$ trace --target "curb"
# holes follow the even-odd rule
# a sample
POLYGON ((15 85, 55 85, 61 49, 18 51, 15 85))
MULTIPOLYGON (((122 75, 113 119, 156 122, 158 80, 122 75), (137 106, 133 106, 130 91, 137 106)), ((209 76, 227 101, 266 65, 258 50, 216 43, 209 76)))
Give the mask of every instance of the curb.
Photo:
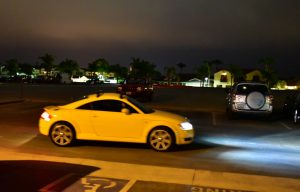
POLYGON ((10 104, 15 103, 20 103, 25 101, 25 99, 21 99, 17 100, 14 100, 2 101, 1 100, 0 105, 10 104))

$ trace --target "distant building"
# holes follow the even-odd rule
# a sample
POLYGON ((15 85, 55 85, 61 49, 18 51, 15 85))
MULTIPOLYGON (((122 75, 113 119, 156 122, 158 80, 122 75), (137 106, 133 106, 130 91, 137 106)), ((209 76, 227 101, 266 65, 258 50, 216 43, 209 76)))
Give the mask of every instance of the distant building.
POLYGON ((263 82, 267 81, 266 80, 263 76, 260 70, 258 69, 252 69, 248 70, 245 70, 245 80, 248 81, 263 82))
POLYGON ((222 70, 218 70, 215 74, 214 72, 214 82, 213 86, 216 87, 220 87, 225 88, 232 85, 234 81, 232 74, 230 73, 231 72, 225 69, 220 69, 222 70))

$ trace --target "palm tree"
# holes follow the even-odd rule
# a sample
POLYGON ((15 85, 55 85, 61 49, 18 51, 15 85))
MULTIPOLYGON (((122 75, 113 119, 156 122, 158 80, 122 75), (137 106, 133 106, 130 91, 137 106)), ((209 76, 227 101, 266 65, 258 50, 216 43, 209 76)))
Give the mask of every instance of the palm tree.
POLYGON ((88 68, 91 72, 96 73, 94 72, 98 72, 102 74, 107 73, 109 69, 109 64, 107 60, 103 58, 98 58, 100 59, 97 59, 91 63, 88 64, 88 68))
POLYGON ((273 68, 272 67, 273 63, 274 65, 275 60, 273 58, 269 57, 266 57, 261 59, 260 58, 259 63, 264 66, 264 69, 262 70, 262 74, 265 79, 266 79, 268 86, 270 86, 276 83, 277 79, 277 75, 273 68))
POLYGON ((140 58, 132 58, 132 62, 130 64, 130 68, 129 73, 130 73, 129 75, 135 78, 146 78, 147 80, 151 80, 156 74, 157 73, 155 69, 156 67, 156 65, 155 65, 150 62, 145 60, 141 60, 140 58))
POLYGON ((242 70, 238 65, 234 64, 229 64, 229 68, 228 69, 231 74, 231 85, 233 85, 233 79, 235 83, 236 82, 237 82, 243 79, 244 77, 243 71, 242 70))
POLYGON ((120 65, 121 64, 116 64, 114 65, 110 65, 109 70, 109 72, 113 72, 114 73, 116 78, 117 78, 117 83, 119 79, 120 78, 125 78, 127 76, 128 70, 127 68, 120 65))
POLYGON ((33 66, 27 63, 24 63, 20 65, 20 71, 26 74, 27 75, 32 75, 33 71, 33 66))
POLYGON ((175 67, 165 67, 164 69, 166 78, 168 82, 168 85, 170 85, 171 81, 175 80, 178 76, 177 76, 175 67))
POLYGON ((78 63, 74 60, 68 59, 66 59, 60 63, 57 68, 60 72, 65 73, 66 73, 70 76, 72 76, 75 72, 79 71, 79 67, 78 63))
POLYGON ((197 77, 201 80, 200 85, 201 86, 204 86, 204 82, 203 84, 205 78, 208 76, 208 68, 207 70, 208 65, 201 65, 200 67, 196 69, 196 73, 197 77), (202 81, 202 85, 201 84, 202 81))
POLYGON ((43 67, 46 72, 46 74, 48 77, 50 73, 54 66, 55 57, 47 53, 43 56, 39 57, 40 60, 42 60, 42 64, 41 62, 40 66, 42 69, 43 67))
POLYGON ((17 59, 9 59, 11 60, 7 60, 6 63, 6 68, 10 76, 14 76, 18 73, 16 72, 19 72, 19 61, 18 63, 17 59))

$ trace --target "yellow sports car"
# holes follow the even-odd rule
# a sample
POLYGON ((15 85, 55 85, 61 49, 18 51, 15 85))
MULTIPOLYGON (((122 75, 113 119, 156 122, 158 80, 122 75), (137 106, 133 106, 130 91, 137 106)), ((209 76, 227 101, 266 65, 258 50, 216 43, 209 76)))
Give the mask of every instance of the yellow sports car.
POLYGON ((94 140, 124 142, 147 143, 155 150, 160 151, 168 151, 175 145, 188 144, 192 142, 194 137, 194 132, 192 124, 184 117, 171 113, 152 109, 130 97, 125 96, 115 93, 99 93, 89 95, 84 98, 68 104, 60 106, 49 106, 45 107, 39 121, 39 130, 41 134, 49 136, 53 143, 59 146, 68 146, 73 144, 77 140, 94 140))

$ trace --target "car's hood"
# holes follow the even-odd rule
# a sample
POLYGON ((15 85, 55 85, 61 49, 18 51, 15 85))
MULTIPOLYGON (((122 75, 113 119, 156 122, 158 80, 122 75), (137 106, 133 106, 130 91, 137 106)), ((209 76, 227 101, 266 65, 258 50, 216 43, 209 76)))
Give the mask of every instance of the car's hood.
POLYGON ((171 122, 181 122, 186 121, 186 118, 182 116, 172 113, 164 111, 156 110, 152 113, 147 115, 151 116, 151 119, 156 120, 154 119, 159 120, 163 120, 171 122))

